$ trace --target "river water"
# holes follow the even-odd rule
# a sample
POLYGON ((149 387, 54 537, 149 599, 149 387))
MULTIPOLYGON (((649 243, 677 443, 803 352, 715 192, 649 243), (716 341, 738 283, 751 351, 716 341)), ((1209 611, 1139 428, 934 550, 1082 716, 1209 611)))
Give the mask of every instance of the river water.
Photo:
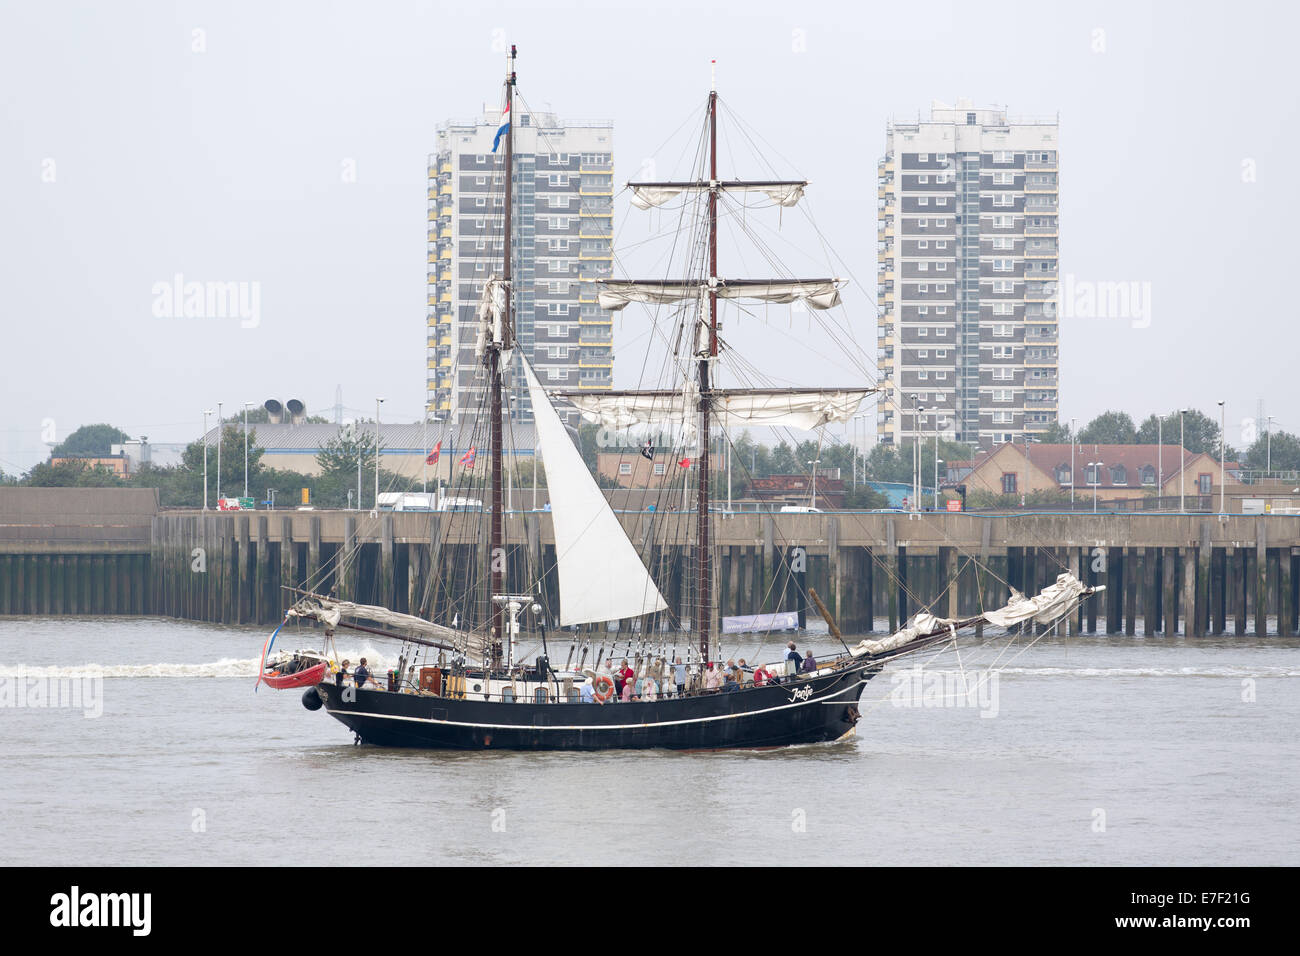
MULTIPOLYGON (((1300 783, 1300 643, 1293 639, 991 638, 924 660, 923 670, 898 664, 867 685, 857 737, 842 743, 759 752, 543 754, 415 752, 353 745, 350 732, 323 712, 307 712, 295 692, 252 690, 264 631, 157 619, 0 619, 0 864, 310 864, 327 861, 321 844, 337 844, 354 864, 690 864, 1300 864, 1294 796, 1300 783)), ((383 648, 358 640, 340 651, 387 664, 383 648)), ((832 651, 828 637, 813 635, 814 649, 832 651)))

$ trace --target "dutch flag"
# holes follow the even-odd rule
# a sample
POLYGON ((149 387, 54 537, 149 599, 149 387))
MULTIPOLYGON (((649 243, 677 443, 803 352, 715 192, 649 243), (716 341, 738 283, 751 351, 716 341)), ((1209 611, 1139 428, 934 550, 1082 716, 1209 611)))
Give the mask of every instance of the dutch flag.
POLYGON ((496 153, 502 136, 507 132, 510 126, 510 106, 508 102, 501 116, 502 123, 496 132, 492 149, 492 153, 496 153))

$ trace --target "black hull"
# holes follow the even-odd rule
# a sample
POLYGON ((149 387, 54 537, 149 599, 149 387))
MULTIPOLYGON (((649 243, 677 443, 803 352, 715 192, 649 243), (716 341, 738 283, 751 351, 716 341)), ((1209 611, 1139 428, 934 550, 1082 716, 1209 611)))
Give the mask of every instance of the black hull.
POLYGON ((646 702, 599 704, 473 701, 345 688, 353 700, 344 700, 344 690, 331 683, 317 687, 328 712, 352 730, 363 742, 386 746, 465 750, 744 749, 832 741, 851 733, 858 718, 857 705, 866 682, 882 669, 879 663, 856 662, 831 673, 738 691, 646 702))

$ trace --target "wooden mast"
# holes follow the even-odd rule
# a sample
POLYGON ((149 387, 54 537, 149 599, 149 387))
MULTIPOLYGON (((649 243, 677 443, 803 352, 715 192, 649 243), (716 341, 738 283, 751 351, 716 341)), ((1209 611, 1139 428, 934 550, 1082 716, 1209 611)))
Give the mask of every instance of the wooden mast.
POLYGON ((491 653, 493 670, 501 669, 503 656, 504 610, 494 597, 505 593, 505 559, 503 517, 503 469, 502 352, 511 348, 513 331, 512 258, 513 143, 514 133, 513 95, 516 79, 514 68, 517 47, 511 45, 506 83, 506 147, 504 157, 504 257, 503 272, 505 313, 502 319, 500 341, 493 335, 487 336, 486 358, 489 371, 491 448, 491 502, 489 564, 489 602, 491 614, 491 653))
POLYGON ((710 408, 711 404, 710 363, 717 357, 717 214, 718 190, 716 137, 717 133, 716 118, 717 97, 715 80, 709 95, 710 177, 708 203, 709 283, 708 339, 699 361, 700 454, 697 463, 697 478, 698 610, 701 660, 709 661, 711 648, 712 600, 711 557, 709 531, 710 408))

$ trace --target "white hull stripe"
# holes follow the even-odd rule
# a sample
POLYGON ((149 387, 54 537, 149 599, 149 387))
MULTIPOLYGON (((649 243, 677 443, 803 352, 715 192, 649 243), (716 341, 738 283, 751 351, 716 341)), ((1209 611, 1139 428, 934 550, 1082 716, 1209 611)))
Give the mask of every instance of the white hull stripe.
MULTIPOLYGON (((658 721, 647 723, 604 725, 541 725, 519 724, 490 724, 390 714, 378 714, 366 712, 342 710, 326 710, 333 716, 340 717, 347 715, 385 720, 392 720, 497 730, 538 731, 602 731, 644 729, 705 723, 714 721, 744 718, 817 704, 842 703, 827 699, 846 693, 856 685, 851 685, 820 696, 759 710, 731 714, 671 721, 658 721)), ((584 706, 580 705, 561 705, 566 706, 584 706)))

